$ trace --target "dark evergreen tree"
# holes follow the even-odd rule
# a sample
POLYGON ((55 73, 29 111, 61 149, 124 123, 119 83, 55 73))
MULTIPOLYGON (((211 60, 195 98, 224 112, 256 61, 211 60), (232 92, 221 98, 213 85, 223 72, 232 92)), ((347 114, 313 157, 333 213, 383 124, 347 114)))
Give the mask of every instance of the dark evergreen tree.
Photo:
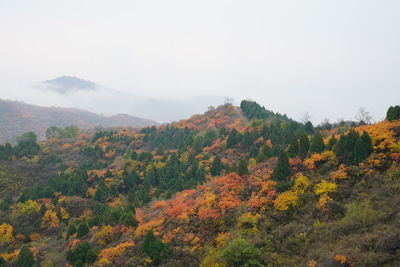
POLYGON ((266 144, 264 144, 261 148, 259 153, 258 154, 256 158, 256 162, 258 163, 266 161, 266 160, 272 156, 272 150, 270 146, 266 144))
POLYGON ((306 134, 305 133, 301 133, 299 137, 299 146, 298 153, 301 158, 305 158, 307 155, 309 150, 310 144, 309 140, 306 134))
POLYGON ((24 245, 21 250, 17 259, 16 264, 17 267, 30 267, 34 265, 34 261, 33 256, 28 246, 24 245))
POLYGON ((221 175, 223 168, 224 167, 222 162, 221 161, 220 157, 217 155, 214 159, 213 161, 210 169, 211 175, 216 176, 221 175))
POLYGON ((87 224, 86 223, 82 223, 78 226, 77 231, 77 237, 80 238, 84 236, 88 233, 89 233, 89 229, 87 224))
POLYGON ((278 182, 289 180, 289 179, 291 175, 291 169, 289 164, 288 157, 285 151, 281 151, 279 155, 277 165, 274 170, 273 175, 273 179, 278 182))
POLYGON ((310 153, 320 153, 325 150, 325 146, 322 135, 318 132, 312 137, 310 144, 310 153))
POLYGON ((67 231, 66 236, 67 239, 74 234, 77 233, 77 230, 74 224, 70 224, 68 227, 67 231))
POLYGON ((227 143, 226 144, 227 148, 232 148, 240 142, 242 138, 241 134, 235 129, 233 129, 230 133, 227 139, 227 143))
POLYGON ((69 250, 67 253, 66 257, 67 261, 75 267, 82 267, 87 263, 87 259, 93 260, 93 255, 88 256, 88 252, 90 251, 91 247, 88 242, 85 241, 80 243, 73 250, 69 250))
POLYGON ((314 128, 313 124, 309 121, 308 120, 305 124, 304 129, 307 133, 312 134, 314 133, 314 128))
POLYGON ((155 237, 152 230, 149 230, 146 235, 142 247, 142 252, 146 254, 152 260, 153 264, 157 265, 167 259, 171 256, 171 251, 168 245, 164 243, 160 240, 155 237))
POLYGON ((354 150, 354 153, 353 162, 351 163, 358 164, 368 157, 368 153, 366 147, 363 142, 361 138, 359 138, 356 143, 354 150))
POLYGON ((361 134, 361 139, 364 145, 367 152, 368 156, 373 152, 373 146, 371 138, 368 134, 368 133, 364 131, 362 135, 361 134))
POLYGON ((237 173, 242 176, 243 175, 249 174, 248 173, 248 162, 245 160, 240 160, 238 167, 238 169, 237 173))
POLYGON ((388 111, 387 112, 386 119, 390 121, 399 120, 400 118, 400 105, 395 105, 397 106, 393 106, 389 107, 388 111))
POLYGON ((290 157, 295 157, 298 153, 299 149, 298 140, 297 138, 293 138, 292 142, 291 143, 288 148, 287 152, 290 157))

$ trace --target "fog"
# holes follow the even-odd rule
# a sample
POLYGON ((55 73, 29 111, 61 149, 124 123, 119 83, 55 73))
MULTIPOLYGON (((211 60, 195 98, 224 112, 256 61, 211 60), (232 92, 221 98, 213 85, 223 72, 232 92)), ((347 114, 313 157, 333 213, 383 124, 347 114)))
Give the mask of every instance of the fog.
MULTIPOLYGON (((0 98, 24 101, 31 104, 80 107, 108 115, 124 112, 159 120, 169 120, 149 114, 139 114, 142 108, 131 109, 138 102, 131 99, 182 99, 177 102, 171 101, 173 107, 189 103, 186 99, 197 96, 206 96, 212 106, 226 96, 233 97, 238 104, 241 99, 253 99, 268 108, 299 120, 306 111, 310 114, 313 122, 317 123, 328 117, 335 122, 338 118, 354 119, 359 107, 366 107, 376 121, 382 119, 388 106, 400 103, 400 18, 398 14, 400 2, 395 0, 375 1, 370 0, 258 1, 174 1, 102 1, 98 0, 42 1, 0 1, 0 98), (63 96, 34 88, 37 83, 64 75, 74 76, 94 82, 112 91, 80 92, 63 96)), ((153 107, 160 114, 169 107, 154 102, 153 107)), ((203 102, 191 112, 197 113, 200 107, 208 106, 203 102)))

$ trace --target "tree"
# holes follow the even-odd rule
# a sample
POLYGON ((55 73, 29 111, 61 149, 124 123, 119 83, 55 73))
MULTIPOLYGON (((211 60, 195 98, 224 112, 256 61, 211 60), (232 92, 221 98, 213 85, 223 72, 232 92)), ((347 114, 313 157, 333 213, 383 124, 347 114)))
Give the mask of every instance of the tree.
POLYGON ((390 121, 399 120, 400 118, 400 105, 395 105, 397 106, 393 106, 389 107, 388 111, 387 112, 386 119, 390 121))
POLYGON ((77 231, 77 230, 74 224, 70 224, 68 227, 66 235, 66 238, 68 238, 78 232, 77 231))
POLYGON ((272 156, 272 149, 269 145, 265 144, 261 147, 259 154, 258 152, 258 154, 256 158, 257 163, 263 162, 265 161, 272 156))
POLYGON ((358 111, 358 116, 357 114, 356 118, 359 122, 360 125, 365 124, 370 124, 372 118, 369 111, 367 111, 365 107, 360 107, 358 111))
POLYGON ((256 267, 257 266, 265 266, 259 261, 260 254, 259 250, 243 238, 238 238, 231 241, 221 253, 221 259, 225 262, 230 266, 248 266, 248 267, 252 266, 256 267))
POLYGON ((373 147, 371 138, 368 133, 364 131, 362 135, 361 134, 361 139, 367 152, 367 156, 369 156, 373 151, 373 147))
POLYGON ((242 176, 243 175, 245 175, 249 173, 248 170, 248 162, 245 160, 240 160, 237 173, 242 176))
POLYGON ((273 179, 279 182, 286 181, 288 180, 291 175, 291 169, 289 164, 288 157, 285 151, 281 151, 279 155, 277 165, 274 170, 273 175, 273 179))
POLYGON ((0 246, 5 245, 3 244, 11 243, 13 240, 14 239, 13 234, 14 228, 9 224, 4 223, 0 225, 0 246))
POLYGON ((80 133, 80 129, 76 126, 75 125, 72 125, 65 127, 63 131, 62 132, 62 137, 65 138, 74 138, 78 137, 80 133))
POLYGON ((317 132, 312 138, 310 144, 310 153, 320 153, 324 151, 325 147, 325 145, 321 134, 319 133, 321 132, 317 132))
POLYGON ((21 250, 17 259, 16 264, 17 267, 28 267, 33 266, 34 262, 33 256, 28 246, 24 245, 21 250))
POLYGON ((91 262, 93 259, 93 255, 87 255, 90 253, 88 253, 91 249, 91 247, 88 242, 85 241, 78 244, 75 249, 71 250, 68 251, 66 257, 68 262, 74 266, 75 267, 83 267, 87 261, 88 258, 91 262))
POLYGON ((372 151, 372 143, 371 139, 367 133, 365 131, 362 136, 357 140, 354 150, 354 154, 353 163, 356 164, 360 163, 370 155, 372 151))
POLYGON ((330 136, 332 137, 330 138, 326 147, 327 150, 333 150, 335 145, 336 145, 337 140, 336 139, 334 136, 330 136))
POLYGON ((153 263, 155 264, 159 264, 164 260, 169 258, 171 254, 171 252, 169 246, 160 240, 155 237, 153 231, 150 229, 147 233, 145 237, 145 239, 142 246, 142 252, 149 256, 153 263))
POLYGON ((355 147, 354 152, 354 156, 353 163, 356 164, 360 163, 362 161, 369 156, 368 155, 368 154, 364 145, 364 144, 361 139, 358 139, 356 144, 355 147))
POLYGON ((58 138, 62 138, 62 129, 59 129, 61 128, 54 126, 49 127, 46 131, 46 139, 58 138))
POLYGON ((18 138, 18 142, 16 147, 17 155, 20 157, 27 156, 31 156, 35 155, 39 152, 40 148, 40 147, 37 143, 37 136, 35 133, 31 132, 26 132, 28 133, 25 133, 19 137, 18 138))
POLYGON ((77 237, 80 238, 86 235, 89 231, 88 225, 86 223, 82 223, 78 226, 77 231, 77 237))
POLYGON ((299 150, 298 139, 296 138, 294 138, 289 146, 287 150, 288 155, 291 157, 293 157, 297 155, 299 150))
POLYGON ((211 166, 210 171, 212 176, 216 176, 221 175, 223 167, 223 163, 221 161, 220 157, 217 155, 214 159, 211 166))
POLYGON ((306 157, 307 154, 309 150, 310 144, 309 140, 306 134, 305 133, 301 133, 299 137, 299 146, 298 150, 299 152, 299 156, 302 158, 306 157))

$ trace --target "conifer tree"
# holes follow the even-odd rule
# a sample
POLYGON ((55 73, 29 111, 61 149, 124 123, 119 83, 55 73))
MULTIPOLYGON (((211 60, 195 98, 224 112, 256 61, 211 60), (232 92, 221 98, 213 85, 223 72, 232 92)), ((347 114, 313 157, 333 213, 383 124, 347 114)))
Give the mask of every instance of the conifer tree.
POLYGON ((24 245, 21 250, 17 259, 16 264, 17 267, 29 267, 33 266, 34 262, 33 256, 28 246, 24 245))
POLYGON ((150 229, 147 233, 145 237, 145 239, 142 246, 142 252, 146 254, 149 256, 153 263, 157 265, 161 263, 164 260, 169 258, 171 254, 171 252, 169 246, 160 240, 155 237, 153 231, 150 229))
POLYGON ((86 235, 89 231, 88 225, 86 223, 82 223, 78 226, 77 231, 77 237, 81 238, 82 237, 86 235))
POLYGON ((289 164, 288 157, 285 151, 281 151, 279 155, 277 165, 274 170, 273 175, 274 180, 279 181, 277 182, 284 181, 290 178, 291 174, 291 169, 289 164))
POLYGON ((298 152, 300 157, 302 158, 306 157, 307 154, 309 150, 310 144, 309 140, 306 134, 302 133, 299 137, 299 147, 298 152))
POLYGON ((400 119, 400 105, 395 105, 397 106, 392 106, 388 109, 386 117, 387 120, 392 121, 400 119))
POLYGON ((325 146, 322 135, 318 132, 312 137, 310 144, 310 153, 320 153, 325 150, 325 146))
POLYGON ((298 143, 298 139, 296 138, 294 138, 288 148, 287 152, 290 157, 295 157, 298 153, 299 147, 298 143))
POLYGON ((361 138, 359 138, 356 143, 354 150, 354 154, 353 163, 356 164, 360 163, 362 161, 366 158, 368 157, 368 153, 365 145, 361 138))
POLYGON ((370 137, 367 132, 364 131, 362 135, 361 136, 361 140, 362 140, 367 152, 368 156, 372 153, 373 149, 372 141, 370 137))
POLYGON ((240 160, 237 173, 242 176, 243 175, 249 174, 248 173, 248 162, 244 160, 240 160))
POLYGON ((272 150, 270 146, 265 144, 265 145, 262 146, 259 153, 258 154, 256 158, 256 162, 258 163, 266 161, 266 160, 272 156, 272 150))
POLYGON ((77 232, 77 230, 74 224, 70 224, 68 227, 66 235, 67 240, 70 236, 71 236, 77 232))
POLYGON ((217 155, 214 159, 211 166, 210 171, 212 176, 216 176, 221 175, 223 167, 223 163, 221 161, 220 157, 217 155))

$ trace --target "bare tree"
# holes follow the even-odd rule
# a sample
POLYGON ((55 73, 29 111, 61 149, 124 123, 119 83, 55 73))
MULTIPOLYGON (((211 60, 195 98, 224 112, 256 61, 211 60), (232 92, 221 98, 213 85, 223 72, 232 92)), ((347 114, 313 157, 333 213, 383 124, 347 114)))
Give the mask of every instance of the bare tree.
POLYGON ((308 112, 304 112, 306 113, 303 113, 300 119, 304 124, 310 121, 311 119, 311 117, 309 113, 308 112))
POLYGON ((369 111, 364 107, 360 107, 358 110, 358 114, 357 114, 356 118, 360 123, 361 124, 370 124, 372 119, 372 116, 371 116, 369 111))

